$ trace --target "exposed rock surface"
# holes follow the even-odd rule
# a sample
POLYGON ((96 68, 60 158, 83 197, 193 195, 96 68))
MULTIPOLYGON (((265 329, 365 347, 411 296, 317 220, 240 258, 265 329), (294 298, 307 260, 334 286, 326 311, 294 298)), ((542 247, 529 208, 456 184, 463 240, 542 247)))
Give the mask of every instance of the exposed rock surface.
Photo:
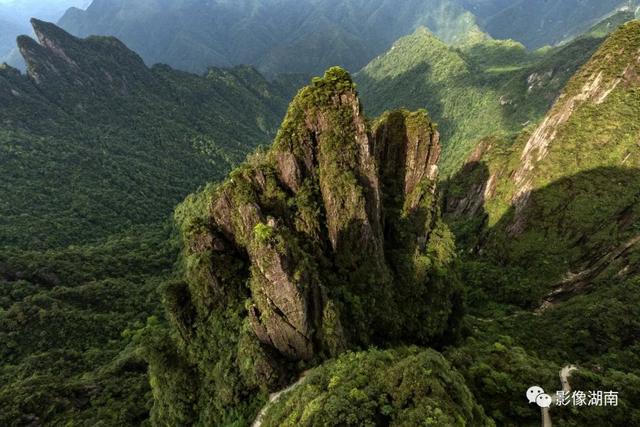
POLYGON ((114 37, 92 37, 81 39, 74 37, 53 24, 32 18, 31 22, 38 41, 26 36, 18 36, 18 47, 27 64, 27 73, 34 82, 51 97, 57 97, 64 101, 75 91, 83 91, 99 95, 113 93, 124 95, 139 87, 151 85, 153 78, 152 74, 139 56, 114 37))
MULTIPOLYGON (((619 51, 614 51, 606 44, 584 69, 572 79, 549 113, 527 141, 522 152, 519 166, 513 173, 512 177, 516 187, 512 200, 517 208, 512 231, 516 233, 521 232, 524 225, 522 215, 529 200, 530 193, 533 188, 535 176, 533 172, 537 164, 547 157, 550 147, 578 109, 602 104, 613 91, 622 83, 626 88, 636 85, 640 82, 638 75, 640 68, 640 48, 634 43, 630 43, 626 46, 622 46, 619 51), (622 62, 620 58, 627 59, 622 62), (593 66, 597 64, 598 70, 593 66)), ((639 24, 631 23, 626 26, 624 30, 631 32, 639 24)), ((613 44, 611 39, 608 44, 613 44)))
POLYGON ((478 239, 470 239, 469 250, 485 261, 491 259, 512 282, 528 283, 526 295, 508 297, 510 301, 542 310, 592 290, 607 277, 621 280, 634 274, 639 244, 637 228, 640 218, 638 201, 640 196, 640 151, 638 147, 640 100, 638 95, 640 62, 640 22, 634 21, 624 25, 610 36, 593 56, 569 82, 545 119, 531 132, 525 131, 513 141, 496 139, 492 143, 482 142, 460 173, 449 182, 446 197, 446 212, 455 230, 466 237, 470 230, 477 230, 478 239))
MULTIPOLYGON (((453 269, 455 256, 453 239, 440 217, 436 194, 437 163, 440 151, 439 134, 424 112, 398 111, 386 114, 369 126, 348 73, 335 67, 300 92, 291 105, 271 151, 256 155, 233 173, 227 181, 184 203, 177 215, 184 237, 187 286, 176 286, 167 296, 170 315, 182 338, 178 343, 190 365, 199 367, 203 361, 197 354, 235 354, 236 365, 225 368, 243 375, 242 384, 236 384, 236 393, 242 394, 260 384, 275 387, 285 383, 292 373, 291 362, 313 363, 357 345, 383 344, 400 341, 436 345, 455 336, 461 312, 459 281, 453 269), (219 348, 226 327, 242 336, 236 347, 219 348), (229 322, 230 312, 241 318, 229 322), (175 297, 186 292, 188 298, 175 297)), ((220 392, 207 389, 210 374, 203 366, 195 369, 206 384, 194 393, 201 399, 211 399, 220 392)), ((204 365, 227 363, 217 355, 204 365)), ((211 382, 224 382, 218 375, 211 382)))

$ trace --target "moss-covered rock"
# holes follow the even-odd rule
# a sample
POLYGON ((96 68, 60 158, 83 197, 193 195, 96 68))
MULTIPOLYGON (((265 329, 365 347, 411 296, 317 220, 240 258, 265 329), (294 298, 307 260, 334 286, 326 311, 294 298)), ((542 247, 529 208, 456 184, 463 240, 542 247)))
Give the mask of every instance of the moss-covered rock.
MULTIPOLYGON (((302 369, 354 347, 404 342, 439 345, 456 337, 462 306, 453 239, 440 217, 436 193, 437 163, 440 151, 438 131, 425 112, 397 111, 381 117, 370 130, 350 76, 341 68, 332 68, 295 96, 272 149, 253 156, 224 182, 189 198, 175 212, 184 243, 181 284, 167 287, 165 301, 173 328, 177 351, 198 378, 190 417, 202 423, 220 425, 230 418, 246 420, 265 391, 281 386, 302 369)), ((162 381, 155 380, 159 401, 153 413, 157 419, 173 411, 162 381)), ((169 368, 156 365, 152 374, 169 368)))

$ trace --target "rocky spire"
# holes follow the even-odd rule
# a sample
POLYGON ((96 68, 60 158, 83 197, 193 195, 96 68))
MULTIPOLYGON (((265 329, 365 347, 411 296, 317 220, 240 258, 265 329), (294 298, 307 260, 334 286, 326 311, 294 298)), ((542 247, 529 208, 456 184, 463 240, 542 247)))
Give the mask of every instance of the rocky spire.
MULTIPOLYGON (((275 384, 291 372, 291 362, 313 363, 353 347, 402 341, 435 345, 454 334, 460 314, 460 286, 452 269, 455 256, 452 237, 440 219, 436 194, 437 161, 440 153, 439 134, 425 112, 396 111, 385 115, 371 125, 366 121, 351 77, 341 68, 333 68, 298 93, 287 114, 272 149, 256 155, 230 175, 228 180, 183 204, 176 213, 183 232, 186 286, 175 286, 167 297, 169 313, 181 337, 179 347, 187 349, 186 359, 198 354, 220 354, 225 330, 239 326, 229 323, 230 312, 243 317, 239 343, 232 351, 248 388, 253 384, 275 384), (219 319, 213 328, 211 318, 219 319)), ((202 360, 190 359, 197 366, 202 360)), ((222 363, 217 358, 207 363, 222 363)), ((207 371, 197 375, 207 378, 207 371)))

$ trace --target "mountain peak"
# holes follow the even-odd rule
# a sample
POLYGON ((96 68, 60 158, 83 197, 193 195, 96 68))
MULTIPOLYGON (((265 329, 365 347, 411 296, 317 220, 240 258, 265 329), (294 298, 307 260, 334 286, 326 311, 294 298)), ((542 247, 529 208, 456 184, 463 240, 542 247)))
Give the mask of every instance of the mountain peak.
POLYGON ((148 83, 152 75, 140 57, 115 38, 94 36, 82 39, 73 36, 54 24, 33 18, 31 22, 38 41, 24 35, 17 38, 18 47, 27 65, 27 75, 44 90, 50 90, 50 95, 60 98, 71 96, 78 91, 95 95, 114 93, 125 95, 131 91, 135 85, 148 83))
MULTIPOLYGON (((238 397, 256 389, 256 383, 274 386, 296 370, 295 362, 326 359, 352 347, 398 341, 438 344, 455 335, 459 319, 459 283, 454 272, 454 246, 449 231, 440 218, 436 190, 437 162, 440 150, 439 135, 426 113, 401 110, 387 114, 368 126, 350 75, 341 68, 332 68, 297 94, 289 109, 272 150, 251 158, 223 183, 189 199, 175 211, 183 236, 186 280, 167 289, 166 299, 170 319, 177 332, 176 353, 189 364, 207 355, 225 353, 225 367, 244 383, 222 384, 205 365, 191 364, 184 372, 174 371, 170 375, 195 375, 208 380, 189 382, 189 395, 201 399, 221 399, 220 391, 234 386, 238 397), (221 344, 230 330, 240 337, 236 345, 221 344), (230 313, 242 313, 244 319, 231 321, 230 313), (212 318, 216 319, 216 328, 205 328, 212 318)), ((156 406, 155 416, 170 421, 176 412, 173 399, 156 406)), ((160 396, 168 396, 161 381, 157 381, 160 396)), ((154 372, 168 372, 164 366, 153 366, 154 372)))
POLYGON ((31 18, 30 22, 40 44, 52 48, 61 44, 62 43, 68 44, 79 41, 78 39, 52 23, 40 20, 35 18, 31 18))

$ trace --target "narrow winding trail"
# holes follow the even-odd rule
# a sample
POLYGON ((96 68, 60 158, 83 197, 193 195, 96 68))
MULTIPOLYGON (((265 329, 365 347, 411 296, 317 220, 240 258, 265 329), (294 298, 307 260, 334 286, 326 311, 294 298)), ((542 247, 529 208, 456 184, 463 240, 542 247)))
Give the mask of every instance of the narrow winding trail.
POLYGON ((269 409, 273 404, 277 402, 282 395, 287 393, 293 390, 303 383, 306 377, 306 373, 305 371, 297 381, 286 388, 277 392, 273 393, 269 396, 269 400, 261 410, 253 423, 252 422, 252 427, 261 427, 263 419, 269 409))
MULTIPOLYGON (((571 392, 571 387, 569 381, 572 373, 578 369, 573 365, 567 365, 561 369, 559 374, 562 390, 566 396, 571 392)), ((542 427, 552 427, 552 422, 550 414, 550 408, 541 408, 542 418, 542 427)), ((557 399, 554 403, 556 407, 558 404, 557 399)))
MULTIPOLYGON (((286 388, 277 392, 273 393, 269 396, 269 400, 261 410, 251 426, 252 427, 262 427, 263 419, 270 407, 278 401, 282 395, 294 390, 294 389, 303 384, 306 377, 306 373, 305 371, 297 381, 286 388)), ((567 396, 571 391, 571 387, 569 381, 572 373, 578 369, 573 365, 567 365, 560 370, 559 375, 562 389, 567 396)), ((550 408, 541 408, 542 422, 542 427, 552 427, 552 422, 550 414, 550 408)), ((557 401, 553 403, 557 407, 557 401)))

